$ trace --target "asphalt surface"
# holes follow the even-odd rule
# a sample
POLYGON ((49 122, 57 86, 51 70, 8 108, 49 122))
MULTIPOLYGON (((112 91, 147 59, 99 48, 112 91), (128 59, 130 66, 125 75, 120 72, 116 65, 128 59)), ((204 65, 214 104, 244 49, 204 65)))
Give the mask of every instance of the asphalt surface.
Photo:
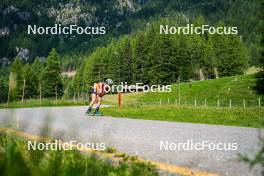
POLYGON ((39 135, 43 135, 43 129, 49 129, 49 135, 66 141, 77 141, 83 143, 91 142, 100 143, 106 143, 107 146, 116 148, 121 152, 125 152, 132 155, 137 155, 149 160, 157 161, 174 165, 187 167, 206 171, 219 173, 224 175, 243 176, 260 175, 260 168, 256 168, 250 171, 247 164, 238 161, 238 154, 247 154, 252 157, 260 147, 259 140, 259 136, 264 134, 259 130, 254 128, 234 127, 201 124, 181 123, 146 120, 139 120, 123 118, 116 118, 104 116, 100 117, 89 117, 84 114, 86 107, 54 107, 50 108, 35 108, 13 109, 4 109, 0 110, 0 126, 4 127, 11 126, 19 130, 33 134, 39 135), (183 144, 188 142, 194 144, 201 143, 204 141, 207 145, 209 142, 212 147, 220 143, 227 146, 225 151, 221 150, 210 150, 207 146, 202 150, 183 148, 183 144), (171 150, 164 150, 160 145, 161 142, 170 144, 171 150), (231 150, 229 145, 235 145, 236 147, 231 150), (172 148, 176 146, 178 149, 172 148))

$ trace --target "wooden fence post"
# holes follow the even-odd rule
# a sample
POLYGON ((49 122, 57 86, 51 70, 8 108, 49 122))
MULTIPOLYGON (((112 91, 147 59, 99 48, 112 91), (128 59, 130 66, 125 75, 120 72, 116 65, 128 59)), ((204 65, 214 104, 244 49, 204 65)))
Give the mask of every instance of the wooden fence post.
POLYGON ((122 97, 121 92, 118 92, 118 107, 121 108, 122 104, 122 97))

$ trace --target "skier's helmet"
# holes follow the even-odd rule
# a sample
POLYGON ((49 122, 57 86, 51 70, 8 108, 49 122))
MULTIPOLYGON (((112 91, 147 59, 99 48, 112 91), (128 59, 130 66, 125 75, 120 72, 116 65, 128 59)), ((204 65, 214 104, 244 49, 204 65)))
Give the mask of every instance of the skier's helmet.
POLYGON ((112 79, 108 79, 104 82, 108 85, 114 84, 113 83, 112 79))

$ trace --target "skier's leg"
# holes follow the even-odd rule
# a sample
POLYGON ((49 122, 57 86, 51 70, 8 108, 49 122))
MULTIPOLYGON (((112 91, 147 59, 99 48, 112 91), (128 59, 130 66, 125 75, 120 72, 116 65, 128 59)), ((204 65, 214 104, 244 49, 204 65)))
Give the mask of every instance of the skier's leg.
POLYGON ((88 109, 86 113, 91 113, 92 108, 96 100, 96 94, 94 93, 92 93, 91 96, 92 99, 89 105, 88 109))
POLYGON ((97 96, 97 106, 96 107, 95 114, 99 114, 97 115, 101 114, 100 111, 100 107, 102 99, 102 97, 98 95, 97 96))

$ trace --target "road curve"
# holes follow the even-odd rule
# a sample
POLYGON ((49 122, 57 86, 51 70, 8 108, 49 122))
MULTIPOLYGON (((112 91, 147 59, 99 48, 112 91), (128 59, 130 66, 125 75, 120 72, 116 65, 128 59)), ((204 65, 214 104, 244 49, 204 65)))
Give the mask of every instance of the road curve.
POLYGON ((138 155, 145 159, 156 161, 169 164, 197 169, 210 172, 215 172, 223 175, 240 176, 251 176, 260 175, 260 168, 256 168, 250 171, 246 164, 238 161, 238 154, 247 154, 252 157, 260 147, 259 142, 260 131, 254 128, 237 127, 233 127, 213 125, 198 124, 170 122, 109 117, 105 116, 101 117, 89 117, 84 114, 86 107, 51 107, 47 108, 34 108, 12 109, 0 109, 0 126, 3 127, 11 126, 21 131, 38 135, 43 134, 42 128, 48 125, 49 135, 57 139, 61 139, 65 141, 77 141, 82 143, 93 142, 99 142, 106 143, 107 146, 116 148, 121 152, 125 152, 132 155, 138 155), (160 142, 171 144, 174 148, 176 144, 189 142, 195 144, 200 143, 205 140, 208 143, 217 144, 221 143, 229 145, 231 143, 237 145, 237 150, 230 150, 226 151, 220 150, 214 150, 212 151, 207 148, 203 150, 188 150, 171 148, 171 150, 160 150, 160 142))

